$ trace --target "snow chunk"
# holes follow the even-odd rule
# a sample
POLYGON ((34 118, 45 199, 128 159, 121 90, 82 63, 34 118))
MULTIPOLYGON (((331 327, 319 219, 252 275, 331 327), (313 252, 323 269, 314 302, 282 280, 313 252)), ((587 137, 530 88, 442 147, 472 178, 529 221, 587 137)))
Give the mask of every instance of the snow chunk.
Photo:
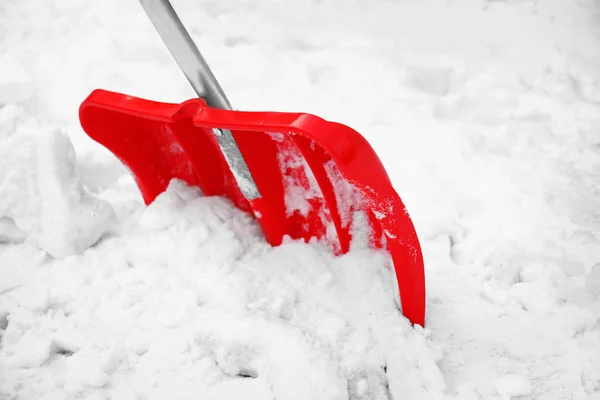
POLYGON ((358 397, 363 397, 367 394, 368 388, 368 382, 366 379, 362 379, 356 383, 356 393, 358 397))
POLYGON ((51 341, 49 338, 41 336, 40 334, 31 330, 26 332, 25 332, 19 341, 13 349, 13 355, 11 358, 12 362, 15 367, 28 368, 38 367, 46 361, 50 355, 51 351, 51 341))
POLYGON ((75 154, 74 149, 68 137, 60 132, 21 124, 13 134, 0 141, 0 217, 4 222, 0 234, 10 240, 26 237, 31 241, 54 257, 62 257, 70 254, 79 253, 95 243, 106 231, 112 216, 112 208, 106 202, 99 200, 87 193, 80 182, 75 169, 75 154))
POLYGON ((445 389, 445 382, 442 374, 436 363, 436 356, 435 352, 425 346, 424 342, 415 339, 412 343, 403 343, 404 349, 400 347, 395 349, 388 354, 387 370, 390 392, 394 398, 401 398, 415 400, 434 398, 434 393, 443 393, 445 389))
POLYGON ((21 243, 26 239, 27 235, 25 232, 18 228, 12 219, 3 216, 0 220, 0 242, 15 243, 21 243))
POLYGON ((109 378, 108 374, 103 371, 103 364, 100 359, 96 354, 82 351, 68 358, 66 363, 65 384, 65 389, 70 392, 77 392, 87 387, 94 387, 99 388, 105 385, 109 378))
POLYGON ((145 209, 140 221, 141 226, 147 229, 164 229, 172 225, 177 220, 177 211, 182 210, 185 206, 184 201, 173 187, 173 183, 177 183, 177 181, 173 180, 168 190, 160 194, 150 206, 145 209))
POLYGON ((12 58, 9 54, 6 54, 0 57, 0 104, 7 104, 21 102, 28 100, 30 98, 33 91, 32 79, 29 73, 19 62, 12 58))

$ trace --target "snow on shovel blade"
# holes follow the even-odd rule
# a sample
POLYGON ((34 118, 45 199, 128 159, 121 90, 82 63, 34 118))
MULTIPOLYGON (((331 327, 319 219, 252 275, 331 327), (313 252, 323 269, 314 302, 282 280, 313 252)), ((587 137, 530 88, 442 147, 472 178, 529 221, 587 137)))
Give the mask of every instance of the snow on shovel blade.
POLYGON ((349 251, 357 215, 365 216, 369 232, 369 243, 372 248, 387 248, 392 258, 398 283, 403 314, 414 324, 424 325, 425 309, 425 284, 422 254, 416 232, 402 201, 393 188, 382 164, 370 145, 359 133, 344 125, 326 121, 310 114, 273 112, 244 112, 211 108, 201 99, 192 99, 180 104, 161 103, 97 89, 82 103, 79 113, 81 125, 88 135, 114 153, 132 172, 147 205, 166 189, 171 179, 176 178, 200 187, 206 196, 226 196, 239 208, 254 215, 271 245, 280 245, 285 235, 307 241, 314 238, 327 242, 337 255, 349 251), (245 198, 244 177, 235 176, 216 139, 224 130, 231 132, 248 167, 260 196, 251 199, 245 198))

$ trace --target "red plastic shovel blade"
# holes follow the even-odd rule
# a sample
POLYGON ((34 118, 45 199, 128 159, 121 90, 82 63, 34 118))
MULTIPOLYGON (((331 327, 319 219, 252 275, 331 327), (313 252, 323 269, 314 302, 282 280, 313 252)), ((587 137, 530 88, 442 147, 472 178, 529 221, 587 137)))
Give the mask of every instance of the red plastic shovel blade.
POLYGON ((359 215, 364 217, 372 248, 387 248, 392 258, 398 283, 403 314, 414 324, 424 325, 425 309, 425 285, 422 253, 414 227, 400 198, 395 191, 379 159, 369 144, 359 133, 344 125, 326 121, 311 114, 268 112, 246 112, 212 109, 202 99, 192 99, 180 104, 161 103, 97 89, 82 104, 79 111, 81 125, 88 135, 114 153, 132 172, 147 205, 166 189, 171 179, 176 178, 200 187, 206 196, 227 196, 238 208, 255 215, 269 244, 279 245, 285 236, 308 241, 314 238, 328 242, 336 254, 348 252, 359 215), (259 198, 249 200, 245 198, 220 148, 214 133, 215 129, 231 131, 260 193, 259 198))

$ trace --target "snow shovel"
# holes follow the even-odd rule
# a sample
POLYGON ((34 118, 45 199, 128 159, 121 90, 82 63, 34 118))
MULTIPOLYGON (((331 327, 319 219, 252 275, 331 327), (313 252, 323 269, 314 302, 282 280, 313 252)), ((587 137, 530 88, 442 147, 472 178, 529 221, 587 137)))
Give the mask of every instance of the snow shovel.
POLYGON ((199 187, 206 196, 224 196, 257 219, 268 242, 274 246, 280 245, 286 236, 307 241, 316 240, 327 243, 336 255, 348 252, 353 238, 366 237, 372 249, 387 249, 393 262, 399 289, 402 312, 413 324, 424 325, 425 313, 425 284, 422 253, 413 224, 399 196, 395 191, 381 162, 369 143, 357 132, 347 126, 304 113, 234 111, 219 84, 168 0, 140 0, 141 5, 176 61, 199 97, 176 104, 157 102, 99 89, 92 92, 80 106, 79 115, 82 128, 93 139, 107 148, 127 166, 134 177, 146 204, 150 204, 176 178, 199 187))

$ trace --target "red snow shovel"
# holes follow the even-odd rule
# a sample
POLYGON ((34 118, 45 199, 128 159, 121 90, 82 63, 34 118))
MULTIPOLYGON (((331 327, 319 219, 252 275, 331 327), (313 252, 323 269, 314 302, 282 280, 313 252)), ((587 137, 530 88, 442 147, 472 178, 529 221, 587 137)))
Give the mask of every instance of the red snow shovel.
POLYGON ((373 149, 359 133, 344 125, 326 121, 311 114, 272 112, 245 112, 232 110, 226 96, 168 0, 139 0, 145 11, 199 97, 179 104, 162 103, 102 90, 94 90, 82 104, 79 111, 81 125, 88 135, 114 153, 131 170, 147 205, 166 189, 171 179, 176 178, 199 187, 206 196, 224 196, 257 219, 268 242, 276 247, 286 236, 307 241, 315 239, 328 243, 336 254, 347 253, 352 239, 364 235, 373 249, 386 248, 391 255, 398 283, 403 314, 414 324, 424 325, 425 311, 425 286, 422 253, 413 224, 400 198, 393 188, 385 170, 373 149))

